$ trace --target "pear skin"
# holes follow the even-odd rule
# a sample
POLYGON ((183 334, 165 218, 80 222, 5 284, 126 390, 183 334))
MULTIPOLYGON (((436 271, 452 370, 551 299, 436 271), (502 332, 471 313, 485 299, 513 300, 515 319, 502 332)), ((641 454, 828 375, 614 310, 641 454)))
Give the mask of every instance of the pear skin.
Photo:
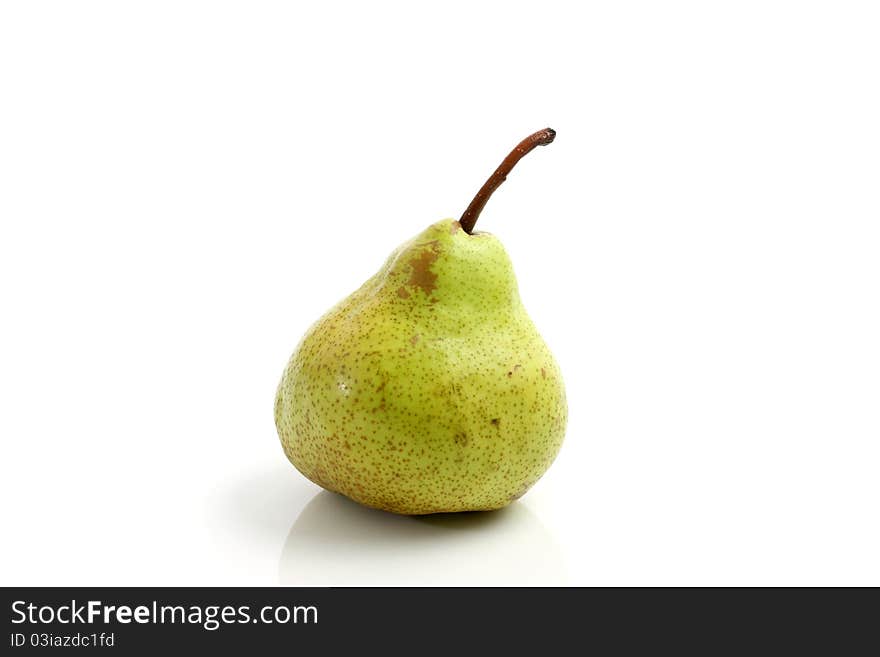
POLYGON ((559 367, 522 305, 511 263, 499 240, 487 233, 467 234, 456 220, 440 221, 397 249, 377 274, 313 325, 299 344, 284 373, 276 396, 275 421, 284 450, 291 463, 312 482, 368 506, 403 514, 414 514, 499 509, 524 494, 549 468, 563 441, 567 416, 565 395, 559 367))

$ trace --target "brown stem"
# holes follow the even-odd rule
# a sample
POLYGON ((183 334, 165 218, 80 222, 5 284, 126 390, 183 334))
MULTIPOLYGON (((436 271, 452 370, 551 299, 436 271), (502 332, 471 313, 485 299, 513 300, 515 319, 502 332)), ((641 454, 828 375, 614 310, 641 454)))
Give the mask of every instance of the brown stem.
POLYGON ((462 228, 466 233, 471 234, 478 218, 488 200, 497 188, 505 181, 507 176, 517 163, 523 157, 537 146, 542 146, 552 143, 556 135, 555 131, 549 127, 535 133, 522 140, 510 153, 480 189, 463 214, 459 222, 462 228))

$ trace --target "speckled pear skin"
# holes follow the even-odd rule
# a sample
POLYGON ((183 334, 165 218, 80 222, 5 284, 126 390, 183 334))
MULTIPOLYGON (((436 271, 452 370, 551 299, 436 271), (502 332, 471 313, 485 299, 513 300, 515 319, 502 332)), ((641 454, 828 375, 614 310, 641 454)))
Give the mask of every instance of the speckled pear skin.
POLYGON ((521 304, 511 262, 499 241, 488 233, 467 234, 454 219, 437 222, 394 251, 377 274, 316 322, 301 340, 285 370, 276 395, 275 422, 285 453, 293 465, 310 480, 367 506, 402 514, 418 514, 499 509, 522 495, 545 473, 560 449, 568 417, 560 368, 521 304))

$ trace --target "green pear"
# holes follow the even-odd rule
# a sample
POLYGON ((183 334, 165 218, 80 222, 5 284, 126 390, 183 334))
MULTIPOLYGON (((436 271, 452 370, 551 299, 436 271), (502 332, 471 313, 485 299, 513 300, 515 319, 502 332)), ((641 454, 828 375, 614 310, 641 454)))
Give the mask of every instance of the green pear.
POLYGON ((521 157, 538 145, 551 143, 556 133, 549 129, 533 134, 517 146, 485 184, 460 220, 441 220, 397 248, 374 276, 317 321, 300 341, 283 374, 275 401, 275 423, 287 458, 307 479, 367 506, 402 514, 419 514, 499 509, 524 494, 546 471, 558 453, 566 430, 567 408, 560 368, 521 303, 511 261, 497 237, 472 229, 485 202, 521 157))

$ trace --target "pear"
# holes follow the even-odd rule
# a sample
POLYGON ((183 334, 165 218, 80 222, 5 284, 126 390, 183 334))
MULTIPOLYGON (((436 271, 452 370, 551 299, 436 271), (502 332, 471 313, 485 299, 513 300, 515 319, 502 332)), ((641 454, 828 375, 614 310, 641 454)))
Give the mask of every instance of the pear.
POLYGON ((560 368, 521 303, 511 261, 497 237, 472 230, 484 204, 518 161, 536 146, 551 143, 556 133, 548 128, 523 139, 490 177, 459 220, 442 219, 397 248, 374 276, 317 321, 300 341, 283 374, 275 400, 275 423, 288 460, 311 481, 367 506, 401 514, 421 514, 498 509, 521 497, 546 471, 559 451, 565 432, 567 408, 560 368))

